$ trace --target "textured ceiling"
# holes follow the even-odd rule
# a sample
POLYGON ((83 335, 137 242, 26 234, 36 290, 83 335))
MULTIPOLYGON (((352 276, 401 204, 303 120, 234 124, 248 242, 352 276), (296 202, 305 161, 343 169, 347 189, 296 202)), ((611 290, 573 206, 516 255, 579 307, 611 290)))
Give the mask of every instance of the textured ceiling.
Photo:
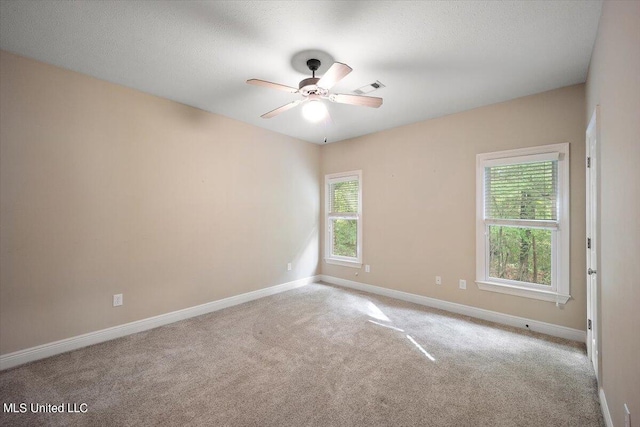
POLYGON ((601 1, 449 1, 445 2, 359 1, 123 1, 0 1, 0 48, 9 51, 206 110, 315 143, 332 142, 585 81, 602 5, 601 1), (292 60, 299 52, 311 49, 321 50, 355 69, 332 90, 345 94, 379 79, 386 87, 370 95, 384 97, 384 103, 379 109, 327 103, 333 123, 310 124, 304 120, 298 107, 269 120, 258 116, 300 96, 245 84, 246 79, 257 78, 294 86, 306 76, 293 68, 292 60))

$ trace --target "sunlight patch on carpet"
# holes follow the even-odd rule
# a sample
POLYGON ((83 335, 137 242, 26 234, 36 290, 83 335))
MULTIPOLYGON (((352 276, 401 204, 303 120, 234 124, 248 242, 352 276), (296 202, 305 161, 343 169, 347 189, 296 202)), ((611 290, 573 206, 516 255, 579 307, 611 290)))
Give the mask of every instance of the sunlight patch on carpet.
POLYGON ((390 321, 390 319, 373 303, 369 301, 367 301, 367 314, 373 318, 385 321, 390 321))
POLYGON ((377 325, 387 328, 395 330, 400 332, 404 332, 404 330, 393 326, 380 323, 369 319, 368 321, 377 325))
POLYGON ((407 338, 429 359, 434 362, 437 360, 431 355, 419 344, 409 335, 406 335, 407 338))

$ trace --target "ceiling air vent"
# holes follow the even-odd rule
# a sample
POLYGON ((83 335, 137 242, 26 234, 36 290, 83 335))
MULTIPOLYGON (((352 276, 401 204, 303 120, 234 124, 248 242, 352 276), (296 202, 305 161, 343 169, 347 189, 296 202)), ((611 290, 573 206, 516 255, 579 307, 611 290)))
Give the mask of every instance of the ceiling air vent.
POLYGON ((386 86, 379 81, 376 81, 376 82, 366 85, 355 90, 353 92, 359 95, 361 95, 368 94, 374 91, 385 87, 386 86))

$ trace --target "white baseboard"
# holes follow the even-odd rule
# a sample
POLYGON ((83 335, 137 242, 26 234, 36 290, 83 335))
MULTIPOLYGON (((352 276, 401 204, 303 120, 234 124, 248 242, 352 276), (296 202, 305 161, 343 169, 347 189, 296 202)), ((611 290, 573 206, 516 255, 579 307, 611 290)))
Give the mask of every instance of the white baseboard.
POLYGON ((602 412, 606 427, 613 427, 613 423, 609 410, 606 399, 604 390, 603 388, 599 388, 599 395, 601 407, 602 412))
POLYGON ((320 275, 320 280, 332 284, 380 295, 418 304, 451 312, 511 326, 531 330, 553 336, 581 342, 586 342, 586 332, 579 330, 525 318, 501 313, 437 299, 390 289, 325 275, 320 275), (528 329, 525 325, 529 325, 528 329))
POLYGON ((57 341, 18 351, 0 356, 0 371, 33 361, 128 335, 152 329, 161 326, 212 312, 307 285, 319 280, 319 276, 312 276, 290 282, 214 301, 200 305, 156 316, 109 328, 57 341))

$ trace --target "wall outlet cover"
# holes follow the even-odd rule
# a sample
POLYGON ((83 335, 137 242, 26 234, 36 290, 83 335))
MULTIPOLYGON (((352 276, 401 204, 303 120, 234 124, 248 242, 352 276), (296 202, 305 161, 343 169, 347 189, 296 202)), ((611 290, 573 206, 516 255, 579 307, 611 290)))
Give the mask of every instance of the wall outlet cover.
POLYGON ((436 276, 435 279, 435 283, 436 285, 440 285, 442 284, 442 280, 441 276, 436 276))
POLYGON ((459 288, 462 289, 466 289, 466 280, 464 280, 460 279, 459 282, 459 288))
POLYGON ((113 297, 113 305, 114 307, 123 305, 123 294, 114 294, 113 297))

